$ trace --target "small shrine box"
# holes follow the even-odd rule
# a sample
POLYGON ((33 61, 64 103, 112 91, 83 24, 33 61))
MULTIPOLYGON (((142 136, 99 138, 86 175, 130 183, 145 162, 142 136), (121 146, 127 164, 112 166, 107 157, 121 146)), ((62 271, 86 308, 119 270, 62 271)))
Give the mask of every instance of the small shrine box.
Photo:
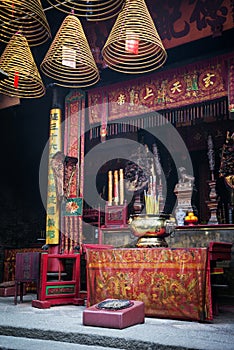
MULTIPOLYGON (((91 326, 111 328, 122 329, 134 325, 144 323, 144 319, 145 315, 144 310, 144 303, 140 301, 130 301, 130 306, 122 309, 103 309, 98 307, 101 303, 91 306, 84 310, 83 315, 83 324, 87 326, 91 326)), ((105 299, 102 303, 108 302, 113 300, 109 299, 105 299)))
POLYGON ((127 206, 125 205, 114 205, 110 206, 106 205, 105 210, 105 227, 116 226, 126 226, 127 224, 127 206))

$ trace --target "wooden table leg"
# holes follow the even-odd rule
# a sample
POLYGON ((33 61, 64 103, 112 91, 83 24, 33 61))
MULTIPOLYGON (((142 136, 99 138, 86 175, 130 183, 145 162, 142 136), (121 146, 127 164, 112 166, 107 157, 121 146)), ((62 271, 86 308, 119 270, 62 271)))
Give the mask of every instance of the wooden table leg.
POLYGON ((14 302, 15 306, 17 303, 18 288, 18 283, 19 282, 15 281, 15 287, 14 302))

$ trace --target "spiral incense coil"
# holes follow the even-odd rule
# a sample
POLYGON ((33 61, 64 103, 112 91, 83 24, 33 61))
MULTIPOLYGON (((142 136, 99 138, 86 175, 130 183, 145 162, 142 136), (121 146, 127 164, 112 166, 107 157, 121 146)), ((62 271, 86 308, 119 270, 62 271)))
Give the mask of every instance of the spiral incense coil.
POLYGON ((113 17, 119 13, 123 6, 124 0, 89 0, 91 1, 83 0, 78 1, 72 0, 68 1, 60 0, 47 0, 52 6, 61 11, 70 14, 72 10, 77 17, 84 17, 90 21, 101 21, 109 19, 113 17))
POLYGON ((30 48, 26 39, 21 33, 16 33, 11 39, 5 49, 0 59, 0 66, 7 74, 9 78, 0 81, 0 92, 9 96, 14 96, 20 98, 37 98, 43 96, 45 93, 45 88, 42 81, 35 62, 34 61, 30 48))
POLYGON ((8 76, 0 67, 0 80, 2 80, 8 78, 8 76))
POLYGON ((106 64, 113 70, 123 73, 130 73, 134 74, 150 72, 162 66, 166 60, 167 54, 150 15, 144 0, 126 0, 123 10, 119 14, 106 42, 102 50, 102 54, 106 64))
POLYGON ((95 62, 83 29, 79 19, 73 15, 68 15, 63 22, 52 43, 41 64, 41 69, 44 74, 55 80, 59 86, 75 88, 81 88, 95 84, 100 78, 98 69, 95 62))
POLYGON ((47 41, 51 36, 50 28, 43 10, 40 0, 0 0, 0 40, 6 43, 8 43, 12 36, 19 31, 25 36, 30 46, 36 46, 41 44, 47 41))

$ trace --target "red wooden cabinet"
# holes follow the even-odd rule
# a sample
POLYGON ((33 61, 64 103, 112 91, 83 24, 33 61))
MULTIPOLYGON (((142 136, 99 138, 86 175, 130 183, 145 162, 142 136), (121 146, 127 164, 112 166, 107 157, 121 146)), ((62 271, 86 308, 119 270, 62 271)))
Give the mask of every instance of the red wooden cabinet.
POLYGON ((62 305, 69 304, 82 305, 84 301, 80 297, 80 254, 49 254, 45 253, 41 255, 41 263, 40 282, 38 299, 32 301, 32 306, 39 308, 48 308, 53 305, 62 305), (49 272, 49 265, 57 265, 57 271, 49 272))

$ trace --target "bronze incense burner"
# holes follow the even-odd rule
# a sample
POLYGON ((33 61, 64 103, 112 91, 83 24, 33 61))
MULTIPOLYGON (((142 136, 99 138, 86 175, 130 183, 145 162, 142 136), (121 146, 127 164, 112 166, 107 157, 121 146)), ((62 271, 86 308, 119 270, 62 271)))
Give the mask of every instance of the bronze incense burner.
POLYGON ((138 214, 131 217, 129 221, 130 227, 133 233, 138 239, 136 245, 138 247, 148 247, 146 248, 155 247, 168 247, 165 237, 169 236, 174 232, 176 225, 175 219, 169 214, 138 214))

